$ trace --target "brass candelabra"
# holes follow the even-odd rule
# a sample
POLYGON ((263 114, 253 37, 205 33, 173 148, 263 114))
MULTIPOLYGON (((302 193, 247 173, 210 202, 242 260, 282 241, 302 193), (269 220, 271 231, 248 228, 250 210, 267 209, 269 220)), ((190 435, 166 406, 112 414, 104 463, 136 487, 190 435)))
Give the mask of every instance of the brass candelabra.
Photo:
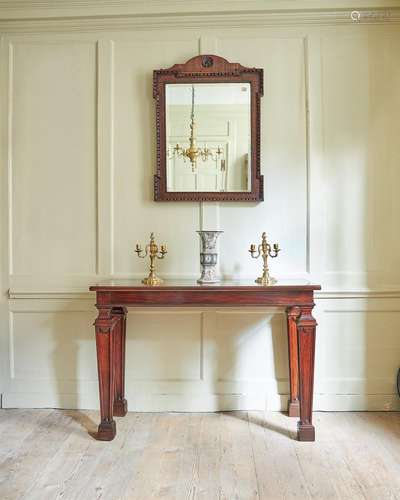
POLYGON ((273 244, 273 248, 267 241, 266 232, 262 232, 262 242, 258 245, 256 254, 256 245, 252 244, 250 245, 250 249, 249 251, 252 257, 257 259, 261 256, 263 260, 263 274, 254 281, 257 283, 266 286, 276 283, 276 279, 270 276, 269 272, 268 261, 268 257, 273 258, 277 257, 281 249, 277 243, 273 244))
POLYGON ((139 258, 144 258, 148 256, 150 258, 150 262, 149 275, 141 281, 143 284, 152 286, 161 284, 164 281, 156 275, 155 268, 155 263, 154 265, 156 259, 163 259, 167 252, 166 245, 161 245, 159 250, 158 246, 155 242, 154 233, 150 233, 150 242, 146 246, 144 252, 142 249, 140 244, 136 244, 135 252, 137 253, 139 258))

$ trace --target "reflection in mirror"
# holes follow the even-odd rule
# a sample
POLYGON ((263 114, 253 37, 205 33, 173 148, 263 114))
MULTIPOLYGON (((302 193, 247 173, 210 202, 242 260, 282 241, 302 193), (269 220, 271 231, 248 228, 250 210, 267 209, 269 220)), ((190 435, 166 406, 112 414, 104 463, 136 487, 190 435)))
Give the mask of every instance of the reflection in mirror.
POLYGON ((166 146, 167 168, 167 192, 251 192, 251 105, 251 91, 249 83, 195 83, 193 84, 166 84, 166 146))

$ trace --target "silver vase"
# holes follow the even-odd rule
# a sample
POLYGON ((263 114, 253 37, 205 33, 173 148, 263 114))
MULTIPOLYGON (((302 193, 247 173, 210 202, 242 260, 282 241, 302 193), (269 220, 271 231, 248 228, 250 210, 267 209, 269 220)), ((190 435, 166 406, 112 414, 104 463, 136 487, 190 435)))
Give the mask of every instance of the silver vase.
POLYGON ((200 237, 201 243, 200 259, 201 271, 201 277, 196 281, 199 283, 215 283, 219 281, 216 273, 216 269, 218 257, 218 254, 215 247, 219 236, 224 231, 197 231, 200 237))

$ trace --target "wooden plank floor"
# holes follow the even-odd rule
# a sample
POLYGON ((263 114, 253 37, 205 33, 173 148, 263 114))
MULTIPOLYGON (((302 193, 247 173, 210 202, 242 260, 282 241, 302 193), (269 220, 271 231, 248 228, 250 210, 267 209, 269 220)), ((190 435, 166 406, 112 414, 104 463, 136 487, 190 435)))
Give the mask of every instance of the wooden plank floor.
POLYGON ((160 499, 246 500, 255 499, 372 499, 377 500, 400 499, 400 413, 315 413, 317 443, 300 443, 295 440, 296 420, 279 413, 243 412, 190 414, 186 413, 129 413, 126 417, 117 419, 118 435, 113 442, 98 442, 89 434, 95 432, 99 416, 93 411, 29 410, 0 410, 0 500, 93 499, 133 499, 137 500, 160 499))

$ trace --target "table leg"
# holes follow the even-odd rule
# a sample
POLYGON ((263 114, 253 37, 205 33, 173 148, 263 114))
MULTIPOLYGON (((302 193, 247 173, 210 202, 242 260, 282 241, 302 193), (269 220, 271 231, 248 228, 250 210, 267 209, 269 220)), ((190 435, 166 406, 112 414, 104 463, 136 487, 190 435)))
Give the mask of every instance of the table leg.
POLYGON ((298 361, 298 348, 297 325, 296 320, 300 313, 300 308, 296 306, 294 307, 290 307, 286 310, 287 320, 288 347, 289 355, 289 370, 290 394, 288 404, 288 415, 291 417, 300 417, 299 396, 299 385, 298 374, 299 370, 298 361))
POLYGON ((299 384, 300 406, 300 419, 298 423, 298 437, 299 441, 315 441, 315 429, 312 423, 313 390, 314 374, 314 365, 315 347, 316 321, 312 315, 312 310, 313 306, 303 306, 297 322, 298 348, 299 370, 299 384))
POLYGON ((111 316, 119 319, 115 326, 114 333, 114 358, 115 380, 115 390, 113 408, 113 414, 120 417, 125 416, 127 412, 127 401, 124 396, 125 396, 125 355, 126 333, 126 322, 127 308, 123 307, 116 307, 112 309, 111 316))
POLYGON ((119 320, 111 315, 111 308, 99 308, 99 313, 95 322, 96 342, 99 386, 101 421, 98 428, 97 439, 107 441, 111 440, 115 437, 116 431, 115 421, 113 419, 113 408, 115 388, 114 371, 114 329, 119 320))

